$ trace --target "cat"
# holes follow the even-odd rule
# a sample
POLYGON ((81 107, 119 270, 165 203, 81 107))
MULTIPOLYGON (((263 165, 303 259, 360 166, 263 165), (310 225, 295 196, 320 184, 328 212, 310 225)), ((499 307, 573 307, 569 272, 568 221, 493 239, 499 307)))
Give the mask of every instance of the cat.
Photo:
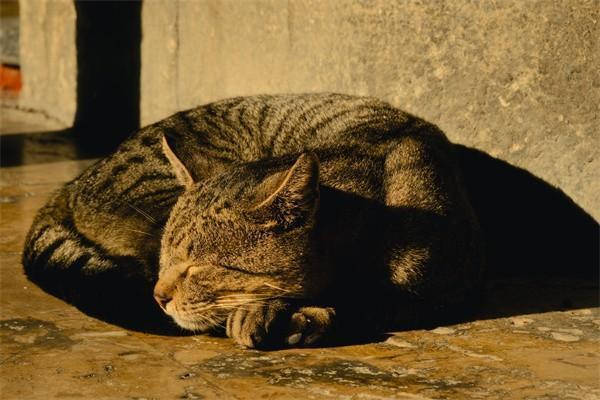
POLYGON ((106 315, 125 310, 125 319, 138 312, 154 297, 160 309, 182 328, 195 332, 223 331, 243 347, 254 348, 319 345, 346 337, 368 335, 390 329, 414 327, 435 322, 472 305, 481 287, 484 258, 480 228, 461 182, 451 142, 435 126, 375 98, 325 93, 289 95, 260 95, 223 100, 178 113, 133 134, 110 156, 101 160, 56 192, 38 213, 24 243, 23 264, 28 277, 48 291, 84 309, 103 309, 106 315))

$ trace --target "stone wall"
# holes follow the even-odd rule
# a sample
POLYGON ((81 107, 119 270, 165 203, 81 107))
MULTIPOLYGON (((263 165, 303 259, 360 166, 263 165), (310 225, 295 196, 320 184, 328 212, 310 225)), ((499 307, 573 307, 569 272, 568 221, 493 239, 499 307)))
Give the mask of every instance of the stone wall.
MULTIPOLYGON (((161 1, 145 1, 142 12, 141 123, 146 125, 179 110, 226 97, 259 93, 333 91, 376 96, 439 125, 453 141, 477 148, 527 170, 565 191, 580 205, 600 220, 600 190, 598 148, 598 117, 600 100, 599 45, 600 2, 593 0, 538 1, 504 0, 474 2, 466 0, 439 2, 373 0, 283 1, 233 0, 161 1)), ((25 88, 23 103, 66 120, 73 112, 73 76, 66 79, 61 74, 72 66, 71 40, 63 39, 73 28, 71 3, 52 1, 33 11, 23 8, 28 33, 23 35, 25 88), (42 10, 63 7, 64 18, 56 21, 42 10), (53 34, 43 48, 40 26, 53 34), (38 36, 34 48, 34 26, 38 36)), ((40 3, 34 0, 23 0, 24 5, 40 3)))

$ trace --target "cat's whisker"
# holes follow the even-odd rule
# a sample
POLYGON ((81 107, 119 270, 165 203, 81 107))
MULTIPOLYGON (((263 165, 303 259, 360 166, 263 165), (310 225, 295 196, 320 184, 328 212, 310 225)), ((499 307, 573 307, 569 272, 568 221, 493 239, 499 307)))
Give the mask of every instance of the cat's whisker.
POLYGON ((220 298, 239 297, 255 296, 260 295, 262 294, 258 293, 235 293, 233 294, 224 295, 217 297, 220 298))
POLYGON ((239 301, 233 301, 221 302, 217 303, 218 305, 223 306, 231 306, 235 307, 236 306, 249 304, 258 305, 262 305, 267 304, 267 301, 262 300, 258 299, 251 299, 253 300, 239 301))
POLYGON ((212 327, 220 327, 224 329, 225 329, 225 327, 224 322, 220 322, 215 320, 212 320, 211 323, 212 327))
POLYGON ((215 307, 218 308, 234 308, 244 306, 251 304, 256 304, 252 302, 241 302, 239 303, 234 303, 216 304, 215 307))
POLYGON ((291 292, 289 290, 281 288, 272 284, 267 282, 263 282, 263 285, 274 289, 282 291, 287 293, 291 292))
POLYGON ((126 228, 122 228, 125 230, 133 232, 139 233, 152 237, 156 237, 156 236, 150 233, 143 231, 134 229, 126 228))
POLYGON ((268 293, 263 293, 257 292, 259 293, 243 293, 228 295, 220 296, 217 298, 245 298, 249 297, 254 298, 259 298, 272 297, 275 295, 268 293))
POLYGON ((132 204, 128 202, 125 202, 128 206, 141 215, 153 224, 156 224, 157 222, 151 215, 132 204))
POLYGON ((268 298, 252 298, 248 297, 250 298, 228 299, 223 299, 216 301, 219 303, 224 304, 231 303, 246 302, 259 301, 268 300, 268 298))
POLYGON ((219 302, 214 305, 220 308, 232 308, 249 305, 263 305, 267 303, 263 301, 240 301, 236 302, 219 302))

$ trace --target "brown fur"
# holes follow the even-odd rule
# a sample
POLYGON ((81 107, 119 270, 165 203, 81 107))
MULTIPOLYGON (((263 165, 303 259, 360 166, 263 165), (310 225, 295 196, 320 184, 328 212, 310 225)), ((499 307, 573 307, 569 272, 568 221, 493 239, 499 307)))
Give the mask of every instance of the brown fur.
POLYGON ((116 153, 85 172, 57 195, 64 203, 51 202, 37 217, 27 242, 24 263, 31 279, 45 280, 74 264, 88 276, 108 269, 154 285, 154 295, 166 313, 184 328, 202 332, 220 327, 243 346, 313 345, 329 338, 426 323, 464 306, 480 286, 482 255, 479 228, 463 189, 450 144, 438 128, 375 99, 331 94, 259 96, 226 100, 178 114, 133 135, 116 153), (72 236, 75 246, 65 247, 67 240, 47 236, 56 229, 72 236), (100 253, 109 266, 93 266, 98 262, 91 252, 100 253))

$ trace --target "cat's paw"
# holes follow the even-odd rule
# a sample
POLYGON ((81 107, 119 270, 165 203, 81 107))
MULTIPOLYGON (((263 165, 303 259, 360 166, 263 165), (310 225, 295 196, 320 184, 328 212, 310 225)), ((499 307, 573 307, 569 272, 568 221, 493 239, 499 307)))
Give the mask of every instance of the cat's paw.
POLYGON ((335 318, 335 310, 329 307, 325 308, 319 307, 302 307, 291 316, 290 327, 290 332, 286 339, 287 346, 312 346, 321 342, 326 338, 332 329, 335 318))
POLYGON ((230 314, 227 320, 226 331, 227 336, 235 340, 236 343, 247 348, 257 348, 262 349, 277 346, 277 339, 281 337, 281 329, 278 322, 286 311, 286 307, 282 303, 274 302, 273 303, 254 305, 250 304, 235 310, 230 314))

